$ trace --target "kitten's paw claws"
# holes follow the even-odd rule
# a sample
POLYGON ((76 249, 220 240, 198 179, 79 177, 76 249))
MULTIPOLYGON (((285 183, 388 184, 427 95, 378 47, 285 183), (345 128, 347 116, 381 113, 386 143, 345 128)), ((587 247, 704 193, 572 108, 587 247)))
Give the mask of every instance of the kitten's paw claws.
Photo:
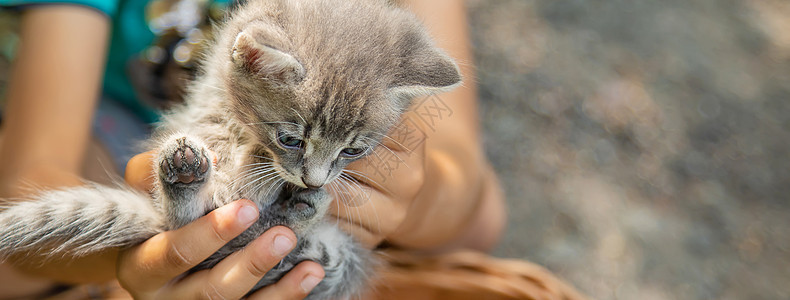
POLYGON ((188 184, 202 182, 206 177, 210 166, 210 162, 207 158, 207 151, 202 147, 197 146, 186 138, 178 138, 172 148, 166 149, 160 164, 162 179, 171 184, 188 184))

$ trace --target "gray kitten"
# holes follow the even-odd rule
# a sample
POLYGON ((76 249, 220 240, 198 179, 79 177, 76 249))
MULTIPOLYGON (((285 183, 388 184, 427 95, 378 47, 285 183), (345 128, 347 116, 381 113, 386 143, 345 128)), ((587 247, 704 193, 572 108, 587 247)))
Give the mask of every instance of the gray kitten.
POLYGON ((413 97, 448 90, 460 83, 459 71, 453 61, 436 47, 414 16, 381 0, 303 0, 299 1, 251 0, 234 11, 228 21, 219 27, 197 79, 192 85, 185 104, 168 113, 157 130, 151 146, 158 150, 155 168, 158 179, 153 198, 127 188, 94 185, 44 192, 33 199, 7 207, 0 215, 0 257, 32 251, 49 255, 83 255, 109 248, 135 245, 160 232, 182 227, 216 208, 241 198, 249 199, 256 203, 261 213, 260 220, 194 269, 210 268, 225 257, 241 248, 272 226, 284 225, 294 230, 298 238, 297 248, 262 279, 254 289, 273 283, 299 262, 309 259, 321 263, 327 275, 311 294, 313 298, 348 298, 359 292, 365 281, 369 254, 324 217, 331 200, 324 188, 335 180, 349 180, 343 169, 347 164, 370 153, 409 106, 413 97), (210 157, 209 149, 218 155, 215 163, 210 157))

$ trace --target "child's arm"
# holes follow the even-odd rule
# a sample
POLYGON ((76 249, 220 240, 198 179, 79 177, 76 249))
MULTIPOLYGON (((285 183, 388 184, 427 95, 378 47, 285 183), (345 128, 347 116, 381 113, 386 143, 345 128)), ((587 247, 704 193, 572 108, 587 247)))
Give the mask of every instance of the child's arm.
MULTIPOLYGON (((23 12, 20 22, 20 44, 13 65, 2 122, 2 139, 0 146, 0 193, 3 197, 23 197, 36 189, 79 185, 84 153, 90 138, 90 125, 99 94, 110 25, 108 19, 100 13, 83 7, 62 5, 52 5, 28 9, 23 12)), ((114 253, 70 263, 64 260, 53 260, 44 265, 34 257, 17 260, 17 266, 31 273, 69 282, 78 281, 93 281, 111 278, 114 274, 114 253), (107 267, 85 267, 90 265, 107 267)))
MULTIPOLYGON (((364 173, 376 182, 366 184, 371 200, 355 207, 340 205, 335 213, 343 222, 344 227, 369 246, 374 246, 383 241, 398 247, 435 252, 463 248, 486 251, 491 249, 501 236, 506 219, 502 194, 496 176, 486 158, 480 144, 476 88, 464 3, 459 0, 438 0, 434 1, 407 0, 399 2, 421 18, 440 47, 456 60, 463 74, 463 86, 414 108, 407 115, 427 136, 419 149, 404 149, 418 133, 395 142, 387 139, 381 142, 399 156, 388 164, 379 162, 380 157, 370 156, 368 161, 355 162, 351 168, 364 173), (388 169, 394 165, 399 165, 393 170, 388 169)), ((376 150, 387 160, 392 153, 386 149, 376 150)), ((395 140, 400 136, 396 133, 390 133, 395 140)))

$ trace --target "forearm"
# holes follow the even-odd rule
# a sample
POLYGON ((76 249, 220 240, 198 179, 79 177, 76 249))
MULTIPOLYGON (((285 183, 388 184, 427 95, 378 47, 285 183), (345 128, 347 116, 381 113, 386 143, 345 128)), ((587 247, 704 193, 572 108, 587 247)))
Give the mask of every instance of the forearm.
POLYGON ((81 169, 83 158, 90 136, 90 124, 100 87, 109 24, 105 17, 87 8, 55 5, 25 10, 21 19, 21 43, 12 66, 11 79, 8 86, 7 103, 3 110, 2 139, 0 146, 0 162, 4 166, 0 171, 0 180, 3 184, 1 192, 6 196, 19 196, 18 183, 27 182, 38 187, 51 187, 61 185, 59 180, 64 179, 66 185, 73 184, 81 169))
POLYGON ((422 18, 440 46, 459 63, 465 84, 451 92, 438 95, 439 105, 446 106, 452 113, 444 112, 442 117, 434 123, 434 127, 427 131, 425 165, 425 183, 417 198, 411 206, 403 224, 388 241, 398 246, 437 251, 459 248, 469 248, 486 251, 491 249, 501 235, 505 220, 503 200, 498 181, 480 147, 476 88, 464 6, 461 0, 445 0, 429 1, 407 0, 403 3, 422 18))
POLYGON ((13 257, 9 260, 16 269, 25 274, 37 277, 44 278, 57 282, 73 284, 105 282, 115 278, 118 251, 114 249, 80 258, 64 258, 56 259, 33 256, 17 257, 13 257))
MULTIPOLYGON (((487 252, 492 250, 496 245, 503 233, 506 221, 505 205, 502 191, 496 176, 489 167, 482 173, 483 177, 479 192, 475 198, 466 200, 477 205, 467 207, 472 210, 465 219, 457 219, 459 233, 448 235, 453 238, 430 250, 437 252, 443 252, 461 248, 477 250, 487 252)), ((453 203, 448 203, 448 207, 452 207, 453 203)))
MULTIPOLYGON (((25 198, 39 190, 81 184, 81 171, 84 156, 90 136, 90 124, 99 93, 109 28, 109 22, 106 17, 93 10, 77 6, 47 5, 26 10, 21 18, 20 29, 21 42, 13 65, 7 96, 7 103, 3 110, 2 139, 0 145, 0 195, 4 198, 25 198)), ((114 253, 83 258, 81 262, 66 260, 44 260, 33 256, 10 259, 15 267, 28 273, 66 282, 80 282, 104 280, 114 277, 114 253)))
POLYGON ((450 151, 431 150, 426 149, 426 181, 417 198, 409 208, 403 223, 387 240, 391 243, 400 247, 424 250, 433 252, 464 248, 487 251, 493 248, 501 235, 504 227, 505 215, 502 194, 497 178, 485 160, 462 159, 466 157, 450 151))

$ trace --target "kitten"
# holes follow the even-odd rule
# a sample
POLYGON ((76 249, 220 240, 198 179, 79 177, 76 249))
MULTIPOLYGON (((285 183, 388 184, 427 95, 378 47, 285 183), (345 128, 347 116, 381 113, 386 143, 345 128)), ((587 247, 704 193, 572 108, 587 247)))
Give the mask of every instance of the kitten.
POLYGON ((316 298, 347 298, 357 293, 364 283, 369 263, 368 253, 324 217, 332 199, 324 188, 342 175, 345 165, 370 153, 409 106, 413 97, 448 90, 461 83, 458 68, 451 59, 436 47, 414 16, 381 0, 303 0, 299 1, 251 0, 232 12, 230 18, 218 28, 200 72, 183 104, 165 115, 150 145, 158 151, 155 166, 157 180, 152 198, 128 188, 93 185, 44 192, 29 201, 13 204, 0 213, 0 257, 32 251, 50 255, 84 255, 111 247, 125 247, 137 244, 158 233, 182 227, 216 208, 241 198, 249 199, 256 203, 261 213, 256 223, 194 269, 210 268, 225 257, 241 248, 272 226, 284 225, 294 230, 298 238, 297 248, 264 277, 253 290, 275 282, 298 262, 312 260, 323 264, 327 275, 309 296, 316 298), (211 159, 209 150, 216 153, 216 162, 211 159))

